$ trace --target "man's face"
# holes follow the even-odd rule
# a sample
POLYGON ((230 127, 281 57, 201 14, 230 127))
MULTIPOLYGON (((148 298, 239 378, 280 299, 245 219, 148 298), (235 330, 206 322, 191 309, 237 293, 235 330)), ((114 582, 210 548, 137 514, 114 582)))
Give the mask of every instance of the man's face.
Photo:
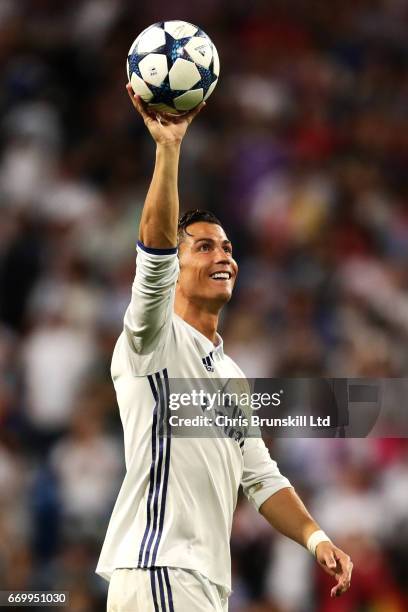
POLYGON ((232 256, 232 246, 222 227, 216 224, 205 222, 196 222, 187 227, 188 234, 185 234, 179 246, 180 272, 178 282, 178 289, 188 300, 200 303, 206 302, 215 310, 221 308, 231 297, 238 270, 238 266, 232 256))

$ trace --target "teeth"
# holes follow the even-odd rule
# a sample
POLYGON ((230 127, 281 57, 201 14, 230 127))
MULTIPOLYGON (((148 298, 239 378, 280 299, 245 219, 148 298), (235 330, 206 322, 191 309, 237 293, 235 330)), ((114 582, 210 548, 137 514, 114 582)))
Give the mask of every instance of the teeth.
POLYGON ((211 275, 212 278, 217 279, 223 279, 228 280, 230 277, 229 273, 225 272, 218 272, 220 273, 215 273, 211 275))

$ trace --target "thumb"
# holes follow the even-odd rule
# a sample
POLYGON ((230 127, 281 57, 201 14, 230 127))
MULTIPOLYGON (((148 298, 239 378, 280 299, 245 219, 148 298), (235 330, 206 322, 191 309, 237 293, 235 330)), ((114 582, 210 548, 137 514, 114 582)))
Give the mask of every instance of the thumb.
POLYGON ((336 560, 332 552, 328 554, 325 559, 327 567, 334 570, 336 568, 337 564, 336 560))

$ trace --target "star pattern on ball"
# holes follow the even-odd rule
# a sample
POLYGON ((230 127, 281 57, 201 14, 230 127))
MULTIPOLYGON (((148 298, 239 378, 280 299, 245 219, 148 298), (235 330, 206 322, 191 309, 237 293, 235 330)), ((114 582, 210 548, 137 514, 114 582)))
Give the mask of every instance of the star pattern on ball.
POLYGON ((173 101, 176 97, 185 93, 185 90, 177 90, 171 89, 168 75, 165 79, 160 87, 156 87, 152 85, 149 85, 149 88, 152 92, 154 97, 155 103, 164 103, 170 106, 174 107, 173 101))
MULTIPOLYGON (((171 65, 179 58, 190 59, 184 48, 190 39, 190 37, 187 37, 179 39, 178 40, 174 38, 167 32, 165 32, 166 42, 164 46, 160 50, 160 52, 165 53, 171 61, 171 65)), ((169 70, 171 67, 169 65, 169 70)))
POLYGON ((201 80, 194 88, 202 87, 204 91, 204 95, 205 95, 212 83, 217 80, 217 76, 213 73, 211 69, 208 69, 202 66, 197 65, 198 70, 201 76, 201 80))

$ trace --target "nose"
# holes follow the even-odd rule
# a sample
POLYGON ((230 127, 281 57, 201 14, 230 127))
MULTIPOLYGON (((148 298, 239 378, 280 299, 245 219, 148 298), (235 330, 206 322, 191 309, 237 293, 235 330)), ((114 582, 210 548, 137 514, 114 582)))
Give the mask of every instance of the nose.
POLYGON ((225 264, 225 263, 230 264, 231 260, 231 255, 225 252, 224 248, 221 247, 217 249, 216 256, 216 263, 225 264))

